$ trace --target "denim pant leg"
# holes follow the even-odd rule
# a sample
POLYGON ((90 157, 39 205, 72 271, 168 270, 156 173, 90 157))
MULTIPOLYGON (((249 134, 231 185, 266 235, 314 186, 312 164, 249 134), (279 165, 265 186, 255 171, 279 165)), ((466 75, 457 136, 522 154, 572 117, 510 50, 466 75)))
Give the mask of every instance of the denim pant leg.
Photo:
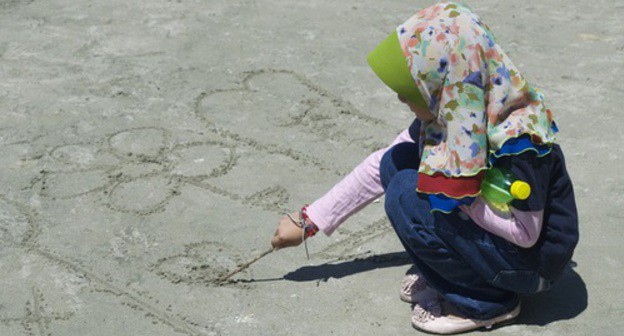
POLYGON ((420 161, 419 152, 419 147, 417 143, 404 142, 396 145, 389 149, 384 155, 380 163, 380 177, 383 188, 386 190, 392 178, 398 171, 408 169, 418 170, 420 161))
MULTIPOLYGON (((383 185, 386 191, 386 212, 400 240, 427 282, 467 317, 478 319, 487 319, 511 310, 519 302, 516 293, 493 286, 477 271, 472 263, 466 260, 470 258, 483 259, 479 254, 464 255, 465 251, 459 250, 440 237, 437 228, 443 214, 431 213, 428 198, 416 192, 418 157, 417 145, 405 143, 396 146, 389 150, 382 159, 380 172, 383 185)), ((489 246, 483 246, 484 250, 489 246)))

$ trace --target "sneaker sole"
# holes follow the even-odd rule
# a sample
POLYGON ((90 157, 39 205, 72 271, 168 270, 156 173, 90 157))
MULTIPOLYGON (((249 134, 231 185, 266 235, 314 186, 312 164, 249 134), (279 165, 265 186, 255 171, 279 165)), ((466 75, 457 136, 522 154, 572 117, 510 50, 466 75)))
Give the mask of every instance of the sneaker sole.
POLYGON ((479 330, 484 330, 488 331, 510 325, 515 323, 519 315, 520 311, 520 303, 512 311, 501 316, 485 321, 479 321, 479 323, 484 325, 475 326, 471 328, 455 331, 443 332, 436 332, 423 329, 411 322, 412 327, 418 330, 418 331, 433 335, 453 335, 462 334, 479 330))
POLYGON ((481 327, 487 330, 494 329, 513 324, 515 323, 520 313, 520 304, 518 304, 512 311, 502 316, 495 318, 488 322, 491 322, 491 324, 481 327))

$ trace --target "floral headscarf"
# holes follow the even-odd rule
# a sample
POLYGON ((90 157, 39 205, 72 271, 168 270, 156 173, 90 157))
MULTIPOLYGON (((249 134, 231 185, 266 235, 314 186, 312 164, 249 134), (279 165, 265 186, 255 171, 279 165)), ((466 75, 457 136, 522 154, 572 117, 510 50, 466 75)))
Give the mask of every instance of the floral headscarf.
POLYGON ((420 131, 421 158, 417 191, 455 200, 478 195, 484 172, 496 158, 502 155, 512 155, 529 150, 534 150, 540 155, 546 155, 554 142, 555 127, 550 111, 544 107, 542 95, 528 84, 495 40, 489 29, 471 9, 460 4, 451 2, 437 4, 424 9, 397 28, 398 38, 410 71, 435 120, 422 123, 420 131))

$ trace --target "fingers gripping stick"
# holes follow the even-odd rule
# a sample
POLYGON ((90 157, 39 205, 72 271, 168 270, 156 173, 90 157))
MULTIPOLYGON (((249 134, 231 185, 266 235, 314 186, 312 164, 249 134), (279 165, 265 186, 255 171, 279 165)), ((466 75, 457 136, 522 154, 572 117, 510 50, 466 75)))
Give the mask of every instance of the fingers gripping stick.
MULTIPOLYGON (((216 280, 216 284, 220 284, 231 278, 233 276, 250 267, 254 263, 276 250, 276 248, 272 247, 267 250, 243 264, 239 265, 236 269, 221 277, 216 280)), ((286 214, 293 224, 302 229, 302 242, 304 243, 306 254, 308 260, 310 259, 309 252, 307 244, 306 235, 309 231, 311 229, 307 223, 303 214, 300 214, 300 220, 298 221, 293 218, 290 214, 286 214)))

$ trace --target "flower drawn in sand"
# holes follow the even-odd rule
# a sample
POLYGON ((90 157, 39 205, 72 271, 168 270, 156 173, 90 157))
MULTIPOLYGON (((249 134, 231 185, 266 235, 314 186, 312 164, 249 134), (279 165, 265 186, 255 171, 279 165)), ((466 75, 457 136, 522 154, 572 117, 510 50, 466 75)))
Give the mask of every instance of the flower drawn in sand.
POLYGON ((184 183, 196 183, 226 174, 236 161, 235 147, 216 141, 209 141, 180 144, 170 144, 170 133, 165 129, 149 127, 124 130, 94 143, 65 145, 54 148, 49 155, 52 160, 51 169, 42 171, 39 192, 42 196, 57 199, 71 199, 88 195, 99 195, 108 207, 115 211, 145 215, 162 211, 168 202, 179 193, 179 187, 184 183))
POLYGON ((159 259, 149 269, 154 272, 163 279, 167 279, 173 283, 197 284, 206 285, 214 285, 217 280, 235 268, 241 261, 239 254, 230 246, 226 244, 218 242, 200 242, 186 245, 183 253, 159 259))
POLYGON ((335 164, 343 159, 342 151, 336 149, 336 142, 347 142, 343 150, 360 152, 364 155, 382 146, 378 140, 385 134, 383 121, 363 114, 346 101, 317 86, 303 76, 292 71, 260 70, 245 75, 240 88, 217 90, 200 94, 196 99, 195 114, 215 140, 181 144, 171 143, 172 134, 167 129, 152 127, 127 129, 93 142, 62 145, 50 151, 39 181, 39 192, 42 196, 58 199, 71 199, 85 196, 94 197, 112 210, 141 215, 147 215, 163 211, 171 200, 178 195, 183 184, 191 184, 238 202, 271 211, 284 211, 291 194, 283 185, 297 181, 302 172, 336 171, 335 164), (261 167, 270 167, 267 157, 275 158, 275 162, 284 162, 279 169, 287 162, 289 167, 297 167, 295 171, 282 172, 261 180, 241 174, 245 166, 249 172, 261 167), (238 161, 244 162, 229 179, 219 179, 217 187, 211 180, 230 173, 238 161), (247 181, 244 188, 239 188, 241 179, 247 181), (252 162, 256 153, 260 154, 257 162, 252 162), (240 159, 236 153, 237 147, 242 154, 240 159))

